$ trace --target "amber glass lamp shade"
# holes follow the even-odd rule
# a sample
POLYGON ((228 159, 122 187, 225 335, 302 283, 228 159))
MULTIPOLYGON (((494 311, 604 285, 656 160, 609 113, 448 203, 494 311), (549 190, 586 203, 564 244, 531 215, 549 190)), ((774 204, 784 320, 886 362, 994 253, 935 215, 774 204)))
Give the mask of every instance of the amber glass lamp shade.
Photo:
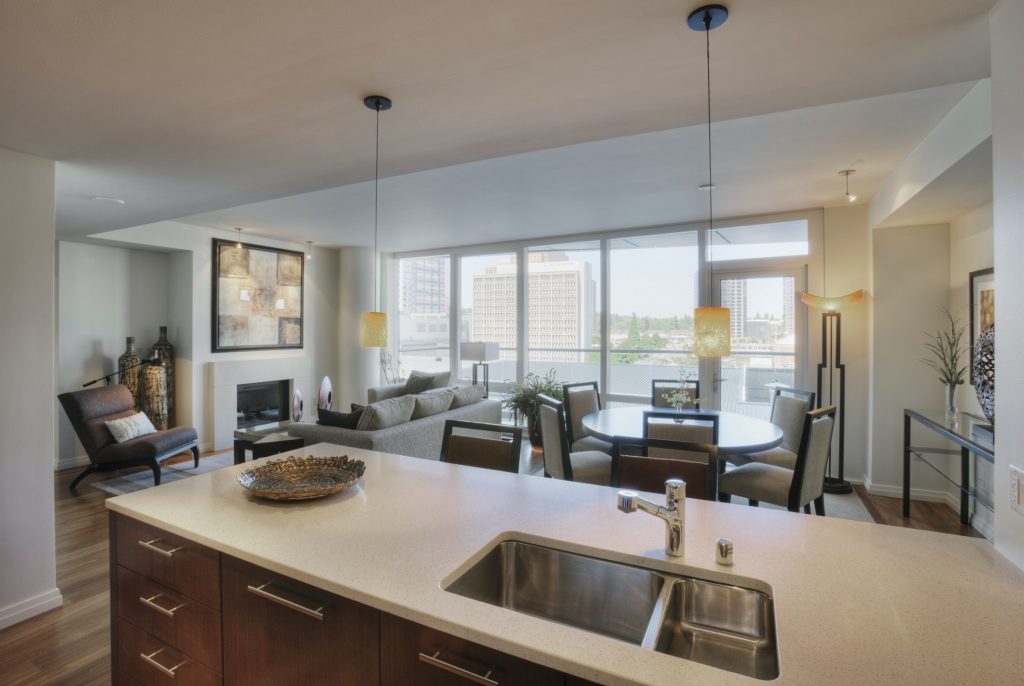
POLYGON ((362 347, 371 348, 382 348, 387 347, 388 341, 388 329, 387 314, 384 312, 363 312, 361 316, 360 329, 360 339, 362 347))
POLYGON ((693 348, 695 356, 702 358, 727 356, 731 354, 731 339, 730 312, 729 308, 717 307, 701 307, 694 310, 694 339, 693 348))
POLYGON ((813 308, 829 312, 840 311, 858 303, 864 298, 864 290, 861 289, 844 295, 830 297, 814 295, 808 292, 801 292, 800 297, 802 302, 813 308))

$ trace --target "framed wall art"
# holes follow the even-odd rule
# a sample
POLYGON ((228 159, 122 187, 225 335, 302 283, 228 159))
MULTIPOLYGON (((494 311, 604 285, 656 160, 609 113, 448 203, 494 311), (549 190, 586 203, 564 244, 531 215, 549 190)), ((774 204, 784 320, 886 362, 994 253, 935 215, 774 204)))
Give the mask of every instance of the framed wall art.
MULTIPOLYGON (((974 359, 975 342, 983 331, 989 326, 994 324, 994 303, 995 291, 994 268, 989 268, 971 272, 969 276, 970 298, 970 361, 974 359)), ((975 383, 972 367, 971 374, 971 384, 975 383)))
POLYGON ((212 352, 270 349, 303 348, 304 254, 300 252, 214 239, 213 244, 212 352))

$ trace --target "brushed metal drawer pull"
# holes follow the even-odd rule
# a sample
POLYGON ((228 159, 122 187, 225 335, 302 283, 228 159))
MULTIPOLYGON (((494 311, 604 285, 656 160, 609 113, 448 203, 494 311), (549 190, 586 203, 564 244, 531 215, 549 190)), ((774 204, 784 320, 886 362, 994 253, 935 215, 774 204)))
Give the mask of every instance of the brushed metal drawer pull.
POLYGON ((180 546, 170 549, 161 548, 153 544, 155 544, 163 539, 157 538, 146 541, 138 540, 139 545, 146 549, 157 553, 165 557, 171 558, 177 552, 181 550, 184 546, 180 546))
POLYGON ((490 678, 495 668, 490 668, 485 674, 481 675, 469 670, 460 667, 440 659, 441 650, 437 650, 433 655, 428 655, 424 653, 419 653, 419 661, 459 676, 471 682, 485 686, 498 686, 499 682, 490 678))
POLYGON ((186 660, 181 661, 175 666, 168 668, 158 662, 155 657, 165 649, 161 648, 156 651, 148 655, 144 653, 140 653, 140 657, 155 668, 167 675, 173 678, 176 677, 176 670, 185 664, 186 660))
POLYGON ((324 619, 323 610, 329 607, 329 603, 321 604, 314 608, 305 606, 265 590, 273 582, 267 582, 257 587, 248 584, 247 590, 251 593, 321 621, 324 619))
POLYGON ((145 605, 165 615, 173 618, 176 611, 185 606, 186 603, 181 603, 170 609, 162 607, 153 601, 163 596, 159 593, 148 598, 139 596, 139 601, 145 605))

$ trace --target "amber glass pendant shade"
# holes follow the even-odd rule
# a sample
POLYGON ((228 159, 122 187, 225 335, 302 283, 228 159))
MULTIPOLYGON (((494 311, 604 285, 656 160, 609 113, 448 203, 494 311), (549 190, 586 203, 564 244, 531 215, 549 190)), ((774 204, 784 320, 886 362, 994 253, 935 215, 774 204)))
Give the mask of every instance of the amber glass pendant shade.
POLYGON ((371 348, 382 348, 387 347, 388 341, 388 327, 387 314, 384 312, 364 312, 361 314, 360 331, 360 341, 362 347, 371 348))
POLYGON ((865 290, 862 289, 840 296, 829 297, 812 294, 808 292, 801 292, 800 297, 802 302, 811 307, 819 310, 828 311, 840 311, 858 303, 864 298, 865 290))
POLYGON ((730 309, 721 307, 702 307, 694 309, 694 338, 693 349, 695 356, 702 358, 727 356, 731 354, 731 342, 730 309))

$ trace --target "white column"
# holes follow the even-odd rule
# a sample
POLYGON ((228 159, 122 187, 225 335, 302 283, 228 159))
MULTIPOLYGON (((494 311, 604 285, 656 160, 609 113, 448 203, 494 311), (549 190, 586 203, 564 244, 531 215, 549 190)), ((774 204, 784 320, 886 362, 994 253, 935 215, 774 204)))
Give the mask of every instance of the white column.
POLYGON ((338 378, 334 383, 335 407, 347 412, 351 402, 365 404, 367 388, 380 384, 379 361, 379 349, 362 349, 359 329, 361 312, 372 310, 374 306, 372 250, 365 248, 348 247, 340 249, 339 279, 340 283, 338 345, 338 378))

